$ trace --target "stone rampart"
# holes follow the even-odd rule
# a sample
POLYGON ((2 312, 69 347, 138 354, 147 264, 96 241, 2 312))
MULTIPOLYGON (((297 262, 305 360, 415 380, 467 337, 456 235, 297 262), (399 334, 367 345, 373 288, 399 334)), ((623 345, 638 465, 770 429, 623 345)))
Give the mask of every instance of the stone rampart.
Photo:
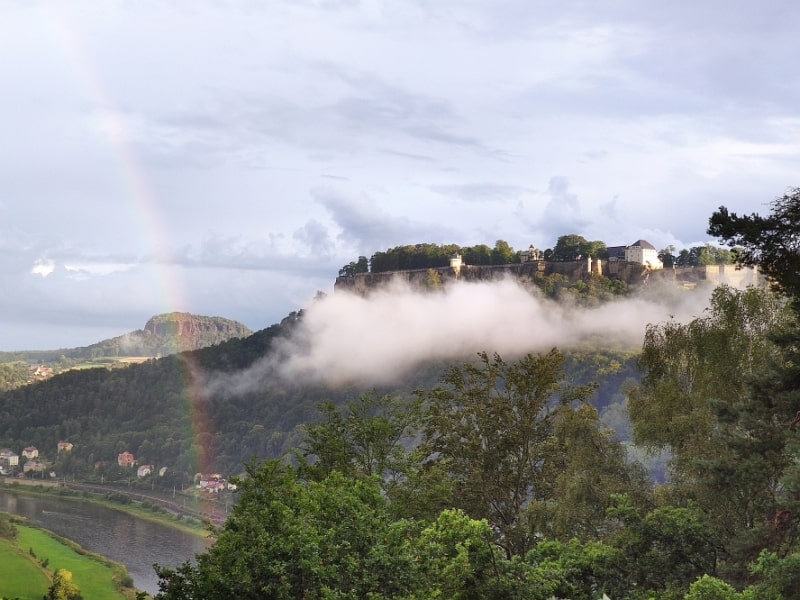
POLYGON ((492 266, 488 265, 461 265, 458 270, 448 267, 375 273, 362 273, 347 277, 337 277, 334 290, 354 292, 365 296, 369 291, 388 285, 395 280, 406 283, 413 287, 426 287, 429 283, 431 271, 436 271, 443 286, 452 281, 493 281, 508 277, 517 278, 533 278, 538 272, 545 275, 558 274, 563 275, 573 282, 600 274, 610 278, 624 281, 630 285, 640 285, 652 281, 664 281, 673 282, 677 285, 694 285, 700 282, 709 282, 715 284, 726 284, 741 288, 749 285, 764 286, 764 280, 757 268, 738 268, 734 265, 716 265, 693 267, 667 268, 659 270, 651 270, 639 263, 622 261, 588 260, 555 262, 540 260, 522 263, 492 266))

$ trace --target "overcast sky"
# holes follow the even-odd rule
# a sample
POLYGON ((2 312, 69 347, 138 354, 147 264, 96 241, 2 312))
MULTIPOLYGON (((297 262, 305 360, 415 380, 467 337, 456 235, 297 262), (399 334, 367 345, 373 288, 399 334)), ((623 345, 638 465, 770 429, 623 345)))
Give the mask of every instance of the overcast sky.
POLYGON ((800 10, 794 1, 674 1, 405 0, 396 2, 344 0, 132 2, 0 0, 0 351, 81 346, 143 327, 149 316, 175 310, 237 319, 256 331, 307 305, 318 289, 329 294, 341 265, 396 245, 424 242, 469 245, 506 240, 515 248, 552 247, 560 234, 576 233, 617 246, 645 238, 658 248, 705 243, 708 217, 721 204, 739 212, 768 212, 768 202, 800 182, 800 10))

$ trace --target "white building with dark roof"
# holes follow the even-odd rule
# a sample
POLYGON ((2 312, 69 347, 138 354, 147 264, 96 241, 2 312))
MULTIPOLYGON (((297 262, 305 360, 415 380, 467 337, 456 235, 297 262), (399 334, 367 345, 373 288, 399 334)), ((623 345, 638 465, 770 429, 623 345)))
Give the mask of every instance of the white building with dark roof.
POLYGON ((0 450, 0 465, 7 466, 19 466, 19 455, 9 449, 5 448, 0 450))
POLYGON ((625 260, 628 262, 633 262, 645 265, 652 269, 663 269, 663 263, 658 257, 658 252, 653 245, 645 240, 641 239, 626 247, 625 252, 625 260))

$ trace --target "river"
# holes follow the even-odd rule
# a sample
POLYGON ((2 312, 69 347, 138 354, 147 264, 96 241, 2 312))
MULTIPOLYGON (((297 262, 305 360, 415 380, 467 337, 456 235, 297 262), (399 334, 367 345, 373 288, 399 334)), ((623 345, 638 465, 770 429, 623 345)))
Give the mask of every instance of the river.
POLYGON ((175 567, 207 549, 211 541, 158 523, 140 519, 123 512, 86 502, 66 499, 23 495, 0 489, 0 511, 24 516, 32 522, 76 542, 89 551, 99 554, 126 566, 136 588, 152 595, 158 591, 158 579, 153 568, 154 563, 168 567, 175 567))

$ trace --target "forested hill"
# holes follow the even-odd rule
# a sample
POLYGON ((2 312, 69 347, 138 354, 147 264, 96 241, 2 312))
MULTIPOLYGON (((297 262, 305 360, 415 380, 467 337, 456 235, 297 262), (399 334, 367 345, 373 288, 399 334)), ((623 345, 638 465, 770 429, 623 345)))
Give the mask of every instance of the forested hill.
POLYGON ((254 333, 248 327, 236 321, 220 317, 211 317, 179 312, 173 312, 154 316, 147 321, 144 328, 130 332, 83 347, 34 351, 0 352, 0 363, 23 361, 33 363, 52 364, 107 357, 157 357, 177 352, 204 348, 234 338, 246 337, 254 333))
MULTIPOLYGON (((276 341, 290 334, 303 317, 301 313, 293 313, 281 322, 243 339, 233 339, 209 348, 177 354, 116 370, 97 369, 67 372, 42 382, 0 394, 0 448, 7 447, 18 453, 27 446, 36 446, 46 458, 55 459, 57 442, 67 439, 75 446, 67 464, 56 465, 83 477, 91 477, 96 461, 115 462, 118 452, 131 451, 140 464, 153 464, 192 474, 200 470, 237 472, 253 457, 274 457, 296 446, 300 438, 298 425, 319 419, 319 405, 327 400, 338 407, 373 389, 353 387, 332 389, 301 381, 285 381, 260 368, 259 384, 242 393, 230 393, 230 385, 205 385, 222 376, 240 373, 269 354, 276 341)), ((625 381, 637 377, 634 356, 617 353, 568 354, 565 364, 568 376, 577 384, 597 379, 601 385, 595 399, 599 409, 620 422, 622 396, 621 389, 625 381)), ((424 364, 392 388, 377 392, 409 397, 415 389, 435 387, 448 364, 424 364)))

